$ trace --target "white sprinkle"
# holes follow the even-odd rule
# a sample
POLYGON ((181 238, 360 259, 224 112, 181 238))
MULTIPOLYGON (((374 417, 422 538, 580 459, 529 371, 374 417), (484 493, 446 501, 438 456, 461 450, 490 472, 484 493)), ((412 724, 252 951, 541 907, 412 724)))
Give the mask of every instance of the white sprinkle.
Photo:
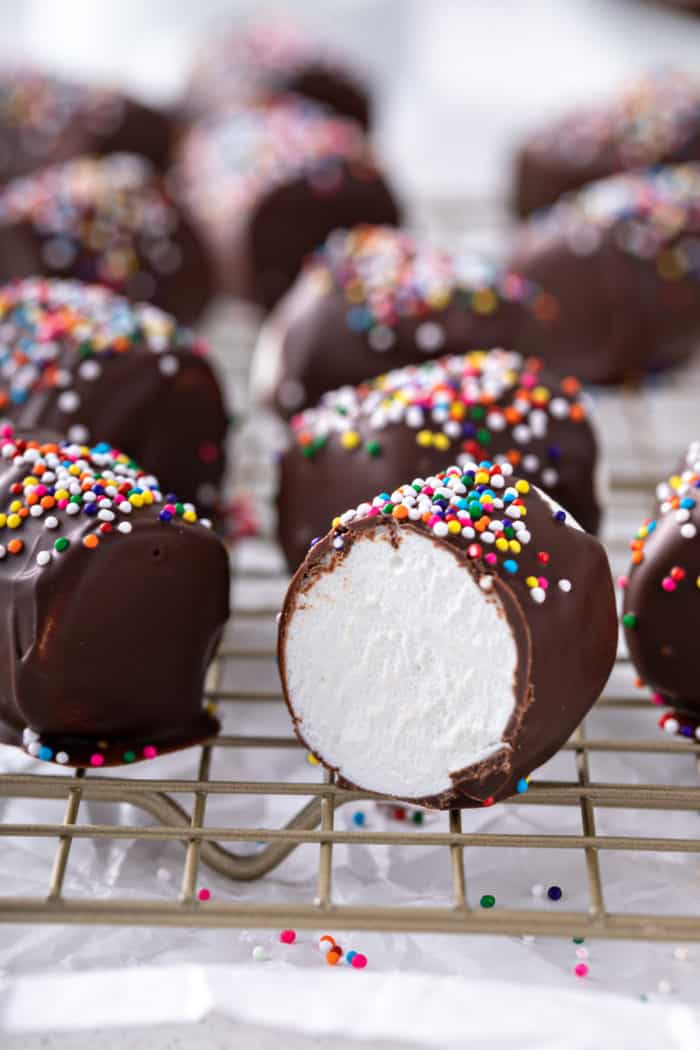
POLYGON ((257 961, 264 961, 269 958, 268 954, 265 949, 265 948, 260 945, 256 945, 252 950, 252 958, 257 961))
POLYGON ((101 375, 102 369, 98 361, 91 359, 83 361, 79 367, 78 372, 81 378, 88 381, 94 381, 101 375))
POLYGON ((675 513, 675 518, 678 523, 683 523, 689 521, 690 517, 690 512, 686 509, 680 509, 675 513))
POLYGON ((66 508, 66 514, 73 516, 80 512, 80 508, 78 504, 74 503, 69 503, 66 508))
POLYGON ((44 524, 45 528, 49 529, 53 529, 57 528, 59 524, 58 520, 55 516, 51 515, 45 519, 44 524))
POLYGON ((672 993, 673 989, 671 982, 667 979, 660 979, 657 986, 659 994, 668 995, 672 993))
POLYGON ((546 592, 543 588, 535 587, 530 590, 530 595, 533 601, 539 604, 544 603, 546 596, 546 592))
POLYGON ((115 518, 115 514, 109 510, 105 509, 99 511, 97 516, 99 520, 106 522, 112 522, 115 518))
POLYGON ((448 525, 443 521, 437 521, 433 526, 432 530, 435 535, 441 538, 448 535, 448 525))
POLYGON ((558 581, 558 585, 561 590, 566 593, 570 592, 572 588, 572 584, 570 580, 566 579, 561 579, 558 581))
POLYGON ((567 400, 563 398, 553 398, 549 405, 549 410, 551 415, 556 418, 563 418, 567 416, 569 412, 569 405, 567 400))
POLYGON ((344 542, 342 536, 337 536, 333 541, 333 546, 336 550, 340 550, 344 548, 344 542))
POLYGON ((677 733, 680 727, 680 723, 676 718, 670 717, 664 723, 663 727, 666 732, 670 734, 674 734, 677 733))
POLYGON ((23 729, 23 743, 27 744, 32 741, 37 741, 39 738, 39 734, 28 726, 23 729))
POLYGON ((532 896, 536 898, 540 898, 544 896, 545 892, 545 887, 541 884, 534 884, 531 889, 532 896))
POLYGON ((80 396, 74 391, 70 390, 68 391, 64 391, 59 397, 57 401, 58 408, 65 413, 72 413, 80 406, 80 396))
POLYGON ((160 372, 165 376, 170 377, 175 375, 179 371, 180 365, 178 358, 171 354, 166 354, 160 358, 158 364, 160 372))
POLYGON ((63 765, 68 763, 69 759, 69 755, 64 751, 59 751, 55 756, 55 761, 59 764, 63 765))
POLYGON ((435 322, 431 321, 426 321, 418 326, 415 333, 415 339, 417 347, 422 351, 426 353, 434 352, 438 350, 444 345, 445 339, 445 335, 443 327, 435 322))
POLYGON ((676 946, 673 951, 673 956, 677 961, 684 962, 688 960, 689 956, 689 949, 685 946, 676 946))
POLYGON ((697 530, 695 525, 691 523, 687 523, 681 526, 680 530, 682 538, 691 539, 696 536, 697 530))
POLYGON ((172 875, 169 869, 163 867, 157 868, 157 877, 162 881, 171 881, 172 875))
POLYGON ((36 557, 36 562, 41 568, 49 564, 51 560, 51 555, 49 551, 40 551, 36 557))
POLYGON ((487 592, 493 588, 493 577, 489 575, 480 577, 479 584, 481 589, 487 592))
POLYGON ((44 509, 38 504, 34 504, 29 508, 31 516, 37 518, 43 515, 44 509))
POLYGON ((370 330, 368 334, 368 341, 371 348, 378 352, 383 352, 391 349, 395 342, 395 335, 391 328, 383 325, 378 325, 370 330))
POLYGON ((126 521, 121 521, 117 527, 117 531, 124 535, 128 534, 132 531, 132 527, 131 523, 126 521))
POLYGON ((38 755, 40 749, 40 745, 38 741, 32 741, 27 745, 26 749, 29 754, 35 757, 38 755))

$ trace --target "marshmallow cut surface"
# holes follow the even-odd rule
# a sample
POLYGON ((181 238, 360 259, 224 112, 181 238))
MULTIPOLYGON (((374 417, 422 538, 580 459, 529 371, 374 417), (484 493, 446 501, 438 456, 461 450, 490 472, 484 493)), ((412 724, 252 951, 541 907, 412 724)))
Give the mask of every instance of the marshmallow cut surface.
MULTIPOLYGON (((394 548, 387 525, 356 534, 352 545, 331 571, 323 571, 299 594, 287 625, 284 653, 289 699, 306 743, 346 779, 367 790, 417 799, 451 789, 451 775, 509 746, 501 739, 515 706, 516 642, 497 593, 486 592, 447 548, 410 529, 394 530, 394 548)), ((321 565, 328 570, 334 559, 329 554, 321 565)))

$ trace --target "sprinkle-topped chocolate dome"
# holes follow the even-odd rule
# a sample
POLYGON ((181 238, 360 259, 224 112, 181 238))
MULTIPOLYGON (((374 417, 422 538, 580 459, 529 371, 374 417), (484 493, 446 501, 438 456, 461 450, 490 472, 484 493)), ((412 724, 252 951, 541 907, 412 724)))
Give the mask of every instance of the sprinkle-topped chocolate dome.
MULTIPOLYGON (((278 503, 280 541, 291 568, 301 561, 312 539, 326 532, 339 507, 355 505, 379 487, 387 488, 411 470, 424 476, 435 472, 447 463, 469 461, 486 456, 495 463, 508 463, 528 479, 544 488, 592 532, 598 527, 600 511, 595 483, 597 446, 576 379, 553 380, 538 359, 525 360, 515 352, 492 350, 447 357, 397 370, 355 388, 347 387, 324 396, 318 407, 295 416, 290 425, 291 446, 282 458, 278 503)), ((486 543, 496 542, 487 530, 486 543)), ((474 522, 475 537, 482 527, 474 522)))
POLYGON ((158 471, 166 488, 214 510, 224 467, 224 443, 227 419, 218 382, 206 357, 206 345, 188 329, 179 327, 171 316, 148 304, 134 304, 100 286, 74 281, 31 278, 0 287, 0 415, 21 427, 42 425, 81 443, 103 436, 158 471))

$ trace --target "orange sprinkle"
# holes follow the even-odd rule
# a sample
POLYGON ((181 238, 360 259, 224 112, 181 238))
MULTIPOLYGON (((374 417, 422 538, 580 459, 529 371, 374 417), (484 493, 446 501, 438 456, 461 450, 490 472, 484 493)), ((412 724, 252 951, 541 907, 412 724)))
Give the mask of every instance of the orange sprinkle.
POLYGON ((89 549, 93 549, 97 547, 99 543, 99 539, 95 534, 90 534, 83 539, 83 545, 89 549))
POLYGON ((581 422, 585 417, 585 412, 584 408, 580 403, 571 405, 569 414, 572 421, 581 422))
POLYGON ((23 541, 16 539, 12 539, 9 543, 7 548, 10 554, 19 554, 22 550, 24 546, 23 541))
POLYGON ((579 392, 581 388, 580 382, 576 377, 568 376, 561 381, 561 387, 562 391, 569 395, 573 396, 579 392))
POLYGON ((392 511, 392 517, 396 519, 402 520, 408 518, 408 508, 403 505, 399 505, 394 507, 392 511))
POLYGON ((28 507, 23 507, 18 511, 20 518, 25 519, 29 516, 29 511, 28 507))
POLYGON ((52 509, 55 505, 56 501, 55 501, 54 497, 48 495, 41 498, 41 505, 45 510, 52 509))

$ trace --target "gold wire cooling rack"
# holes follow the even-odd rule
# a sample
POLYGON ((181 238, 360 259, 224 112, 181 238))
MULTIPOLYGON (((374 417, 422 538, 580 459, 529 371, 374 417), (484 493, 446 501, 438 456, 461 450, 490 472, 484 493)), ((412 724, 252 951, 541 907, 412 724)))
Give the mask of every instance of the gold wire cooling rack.
MULTIPOLYGON (((580 813, 580 833, 520 834, 463 832, 460 812, 449 813, 449 831, 399 831, 337 828, 335 818, 340 807, 379 796, 341 789, 327 773, 323 783, 302 780, 269 782, 210 779, 214 749, 287 749, 300 747, 292 735, 222 735, 201 745, 196 778, 147 780, 133 767, 127 775, 95 775, 88 770, 51 775, 6 773, 0 777, 0 798, 66 800, 62 823, 0 823, 0 836, 49 838, 57 841, 49 885, 44 896, 0 898, 0 922, 13 922, 264 928, 296 927, 403 931, 700 941, 700 918, 689 914, 661 915, 617 913, 607 909, 599 859, 602 850, 700 854, 699 837, 671 838, 596 834, 596 811, 602 807, 699 813, 700 788, 600 782, 591 777, 589 756, 601 752, 653 754, 671 763, 691 752, 700 757, 700 744, 660 736, 650 739, 596 738, 588 735, 585 721, 564 747, 575 756, 576 779, 534 782, 526 793, 510 800, 503 805, 572 807, 580 813), (584 851, 589 901, 588 910, 483 909, 469 892, 464 851, 473 847, 584 851), (452 878, 452 905, 429 907, 346 905, 333 902, 333 847, 339 844, 441 846, 452 878), (180 898, 172 901, 121 899, 72 900, 62 893, 72 845, 78 839, 176 840, 185 848, 180 898), (196 890, 200 865, 234 880, 261 880, 301 844, 318 844, 317 896, 312 903, 252 901, 198 901, 196 890), (278 829, 205 825, 206 801, 213 796, 297 796, 306 801, 287 825, 278 829), (152 818, 149 826, 77 823, 80 806, 87 801, 129 803, 152 818), (241 856, 230 847, 233 843, 262 843, 259 853, 241 856)), ((235 645, 228 639, 214 662, 207 685, 207 699, 221 704, 282 702, 278 690, 223 689, 225 667, 233 661, 275 660, 272 649, 235 645)), ((628 710, 650 706, 647 699, 605 692, 597 705, 628 710)), ((264 619, 270 625, 277 611, 271 605, 234 612, 232 623, 264 619)))

